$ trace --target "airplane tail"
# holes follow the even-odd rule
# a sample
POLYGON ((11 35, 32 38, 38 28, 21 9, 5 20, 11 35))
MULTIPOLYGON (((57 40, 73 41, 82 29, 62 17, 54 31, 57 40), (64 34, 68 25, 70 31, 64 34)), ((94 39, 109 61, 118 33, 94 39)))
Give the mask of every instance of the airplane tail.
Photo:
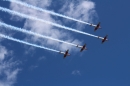
POLYGON ((61 54, 61 51, 59 51, 59 54, 61 54))
POLYGON ((91 23, 90 26, 95 26, 95 25, 91 23))
POLYGON ((78 47, 80 45, 75 46, 78 47))

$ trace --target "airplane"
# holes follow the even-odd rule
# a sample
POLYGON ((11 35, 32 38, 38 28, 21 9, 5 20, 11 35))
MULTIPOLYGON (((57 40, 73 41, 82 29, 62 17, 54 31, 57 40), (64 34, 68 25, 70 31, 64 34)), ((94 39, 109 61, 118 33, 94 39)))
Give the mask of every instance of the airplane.
POLYGON ((81 46, 77 45, 78 48, 81 48, 80 52, 84 51, 82 50, 87 50, 86 45, 85 43, 83 46, 81 46))
MULTIPOLYGON (((102 43, 105 43, 103 42, 108 41, 107 37, 109 36, 107 35, 102 39, 102 43)), ((98 36, 98 38, 99 38, 99 37, 98 36)))
POLYGON ((61 51, 58 53, 64 54, 64 58, 66 58, 66 56, 70 56, 69 52, 68 54, 69 50, 64 51, 66 52, 61 52, 61 51))
POLYGON ((100 28, 102 28, 100 26, 100 22, 96 25, 90 24, 90 26, 94 26, 95 27, 94 30, 95 31, 100 28))

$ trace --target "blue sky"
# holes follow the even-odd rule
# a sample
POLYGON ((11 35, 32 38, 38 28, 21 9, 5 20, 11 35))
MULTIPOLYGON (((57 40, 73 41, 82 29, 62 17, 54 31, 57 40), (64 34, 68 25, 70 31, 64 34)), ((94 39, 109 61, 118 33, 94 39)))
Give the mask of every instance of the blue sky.
POLYGON ((17 27, 21 27, 38 33, 47 35, 55 38, 60 39, 74 43, 83 45, 85 43, 87 44, 88 50, 80 53, 78 48, 64 44, 59 43, 54 41, 42 39, 35 36, 29 35, 19 32, 11 30, 7 28, 0 27, 1 34, 9 35, 12 37, 33 43, 45 46, 53 49, 65 51, 66 49, 70 49, 71 56, 70 56, 63 60, 63 55, 61 54, 37 48, 22 44, 2 38, 1 37, 0 46, 0 86, 87 86, 130 86, 130 52, 129 54, 130 49, 129 18, 130 13, 128 9, 130 1, 126 0, 124 2, 120 0, 116 1, 111 0, 105 1, 107 0, 94 0, 90 1, 80 0, 73 0, 69 1, 69 0, 64 1, 58 0, 34 0, 34 2, 30 2, 30 0, 22 0, 25 2, 47 9, 70 16, 73 16, 74 18, 81 19, 88 22, 92 22, 96 25, 100 20, 102 29, 98 30, 99 31, 94 32, 93 27, 80 23, 79 23, 45 13, 39 13, 38 11, 34 10, 18 5, 14 3, 5 2, 1 0, 0 2, 0 6, 4 7, 33 16, 37 16, 44 19, 70 27, 99 36, 105 36, 107 33, 109 41, 108 41, 101 45, 101 40, 93 37, 80 34, 62 29, 36 21, 31 20, 12 15, 11 14, 0 11, 0 20, 6 23, 17 27), (83 6, 85 2, 87 6, 83 6))

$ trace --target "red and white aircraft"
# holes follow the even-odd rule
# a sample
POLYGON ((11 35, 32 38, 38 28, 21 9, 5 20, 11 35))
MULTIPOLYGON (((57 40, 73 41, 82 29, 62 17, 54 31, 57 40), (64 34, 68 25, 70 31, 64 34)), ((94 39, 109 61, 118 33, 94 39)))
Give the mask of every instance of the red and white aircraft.
POLYGON ((98 37, 98 38, 102 39, 102 43, 105 43, 103 42, 108 41, 107 37, 109 36, 107 35, 103 38, 98 37))
POLYGON ((94 26, 95 27, 94 30, 95 31, 99 29, 100 27, 101 29, 100 22, 96 25, 90 24, 90 26, 94 26))
POLYGON ((84 51, 82 50, 87 50, 86 45, 85 43, 83 46, 81 46, 77 45, 78 48, 81 48, 80 52, 84 51))
POLYGON ((66 56, 70 56, 69 51, 69 50, 64 51, 66 52, 62 52, 60 51, 61 54, 64 54, 64 58, 66 58, 66 56))

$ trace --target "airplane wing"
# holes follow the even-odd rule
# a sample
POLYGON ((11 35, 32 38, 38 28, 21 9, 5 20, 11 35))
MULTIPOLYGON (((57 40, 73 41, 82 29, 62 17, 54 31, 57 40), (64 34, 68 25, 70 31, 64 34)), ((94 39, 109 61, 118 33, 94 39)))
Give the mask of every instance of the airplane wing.
POLYGON ((83 47, 80 51, 81 53, 83 51, 83 47))
POLYGON ((65 57, 70 56, 70 54, 64 54, 64 58, 67 58, 65 57))

